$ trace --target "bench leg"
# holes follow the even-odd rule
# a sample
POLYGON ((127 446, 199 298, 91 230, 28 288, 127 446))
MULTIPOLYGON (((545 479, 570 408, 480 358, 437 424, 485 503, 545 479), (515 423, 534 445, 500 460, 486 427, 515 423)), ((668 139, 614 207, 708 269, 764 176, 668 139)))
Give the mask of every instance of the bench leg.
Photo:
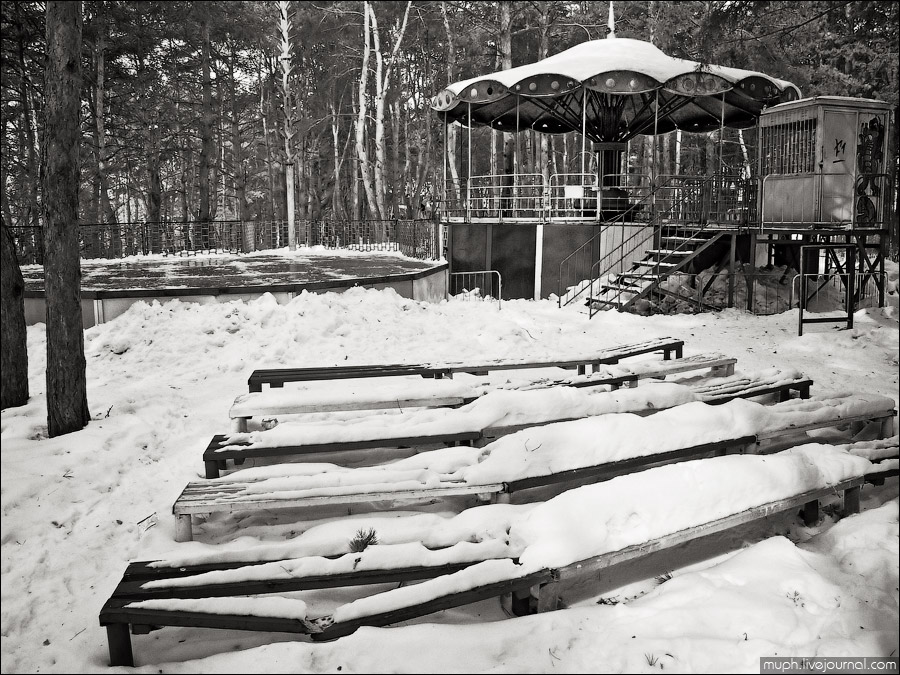
POLYGON ((806 526, 811 526, 817 523, 819 515, 819 504, 818 500, 813 500, 805 504, 802 511, 802 515, 803 521, 806 526))
POLYGON ((559 585, 556 581, 541 585, 537 590, 537 613, 541 613, 558 609, 559 603, 559 585))
POLYGON ((710 370, 710 375, 716 377, 728 377, 734 375, 734 364, 732 363, 718 366, 713 366, 710 370))
POLYGON ((247 418, 232 418, 231 429, 232 433, 245 433, 248 431, 248 427, 247 418))
POLYGON ((204 460, 205 472, 205 477, 208 479, 219 478, 219 460, 204 460))
POLYGON ((891 417, 886 417, 881 420, 881 427, 880 431, 881 435, 881 438, 889 438, 894 435, 894 416, 889 416, 891 417))
POLYGON ((180 542, 192 541, 192 523, 190 514, 181 514, 176 516, 175 541, 180 542))
POLYGON ((116 623, 106 625, 108 641, 108 645, 110 660, 110 666, 121 666, 134 667, 134 662, 129 629, 129 625, 125 623, 116 623))
POLYGON ((791 400, 791 389, 785 388, 780 390, 779 395, 779 402, 785 402, 791 400))
POLYGON ((517 616, 526 616, 534 613, 532 598, 532 594, 530 589, 526 589, 513 592, 509 594, 509 605, 511 613, 517 616))
POLYGON ((859 513, 860 509, 860 487, 859 486, 844 490, 843 516, 859 513))
POLYGON ((810 385, 806 384, 799 387, 799 399, 810 399, 810 385))

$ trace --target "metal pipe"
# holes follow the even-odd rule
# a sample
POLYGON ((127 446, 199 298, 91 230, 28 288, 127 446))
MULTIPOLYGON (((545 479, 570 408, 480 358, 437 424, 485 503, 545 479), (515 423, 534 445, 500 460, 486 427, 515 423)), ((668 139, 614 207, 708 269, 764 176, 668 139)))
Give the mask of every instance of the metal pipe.
POLYGON ((472 129, 471 106, 471 100, 467 104, 468 143, 467 156, 468 167, 467 174, 467 187, 466 202, 467 220, 471 221, 471 195, 472 185, 471 181, 472 173, 472 129))
MULTIPOLYGON (((586 121, 587 99, 587 87, 583 85, 582 120, 582 141, 581 164, 582 181, 585 173, 586 134, 586 121)), ((601 184, 602 182, 602 176, 601 178, 601 184)))

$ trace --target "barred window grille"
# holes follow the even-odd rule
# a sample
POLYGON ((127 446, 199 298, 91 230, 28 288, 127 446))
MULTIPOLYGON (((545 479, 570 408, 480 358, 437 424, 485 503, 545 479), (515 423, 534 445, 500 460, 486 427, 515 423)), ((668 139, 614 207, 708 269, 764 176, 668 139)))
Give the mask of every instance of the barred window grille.
POLYGON ((813 173, 815 164, 815 145, 817 122, 816 118, 810 118, 764 128, 761 143, 762 175, 813 173))

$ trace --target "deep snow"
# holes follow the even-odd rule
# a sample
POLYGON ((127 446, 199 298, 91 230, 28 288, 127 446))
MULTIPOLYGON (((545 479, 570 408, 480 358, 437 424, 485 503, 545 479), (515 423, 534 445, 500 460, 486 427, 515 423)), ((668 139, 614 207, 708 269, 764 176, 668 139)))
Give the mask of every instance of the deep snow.
MULTIPOLYGON (((589 321, 580 308, 560 309, 548 302, 450 302, 431 305, 405 300, 390 291, 353 289, 343 294, 304 294, 279 307, 270 296, 250 303, 137 305, 119 318, 86 331, 90 425, 80 432, 48 440, 44 396, 45 333, 42 324, 28 329, 31 399, 26 406, 2 412, 2 671, 7 672, 107 672, 106 637, 96 618, 130 560, 225 554, 247 559, 343 551, 362 522, 387 535, 393 523, 408 533, 426 529, 432 541, 457 542, 462 530, 487 538, 478 510, 453 519, 441 503, 412 516, 409 512, 362 514, 346 521, 324 511, 320 520, 301 522, 282 514, 259 513, 238 518, 212 518, 198 528, 197 542, 176 544, 170 507, 186 483, 202 476, 201 454, 212 435, 229 429, 228 411, 253 368, 388 362, 427 362, 498 358, 545 358, 670 335, 684 340, 687 353, 719 353, 738 357, 738 370, 795 369, 812 378, 815 397, 846 390, 898 398, 897 266, 891 266, 892 294, 888 308, 860 310, 853 331, 822 325, 796 337, 797 310, 763 318, 732 309, 715 314, 642 317, 606 312, 589 321)), ((609 575, 564 597, 571 607, 545 615, 508 619, 495 600, 418 619, 413 625, 383 629, 366 628, 333 643, 311 644, 287 635, 169 628, 132 639, 141 672, 631 672, 635 671, 756 672, 761 655, 884 656, 898 653, 898 480, 863 491, 863 513, 836 523, 830 507, 817 527, 805 528, 791 513, 684 547, 609 575)), ((292 612, 313 605, 326 609, 354 601, 359 591, 297 594, 292 612)), ((321 421, 347 419, 339 413, 322 413, 321 421)), ((341 457, 339 464, 359 465, 359 457, 341 457)), ((511 506, 500 527, 522 506, 511 506)))

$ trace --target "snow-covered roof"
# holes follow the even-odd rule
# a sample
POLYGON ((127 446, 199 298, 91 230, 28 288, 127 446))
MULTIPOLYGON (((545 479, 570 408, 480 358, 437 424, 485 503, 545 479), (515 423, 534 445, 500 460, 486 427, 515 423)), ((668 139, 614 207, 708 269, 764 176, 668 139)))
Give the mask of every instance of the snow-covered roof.
POLYGON ((581 130, 583 106, 587 106, 585 123, 587 135, 598 142, 624 140, 640 133, 662 133, 677 128, 695 132, 717 128, 724 117, 725 126, 743 127, 751 124, 765 106, 800 98, 800 91, 795 85, 760 72, 696 62, 669 56, 649 42, 626 38, 606 38, 582 43, 538 62, 452 83, 433 98, 432 105, 448 122, 457 121, 463 124, 488 125, 501 130, 512 131, 532 128, 545 134, 581 130), (655 115, 658 92, 659 120, 655 115))

